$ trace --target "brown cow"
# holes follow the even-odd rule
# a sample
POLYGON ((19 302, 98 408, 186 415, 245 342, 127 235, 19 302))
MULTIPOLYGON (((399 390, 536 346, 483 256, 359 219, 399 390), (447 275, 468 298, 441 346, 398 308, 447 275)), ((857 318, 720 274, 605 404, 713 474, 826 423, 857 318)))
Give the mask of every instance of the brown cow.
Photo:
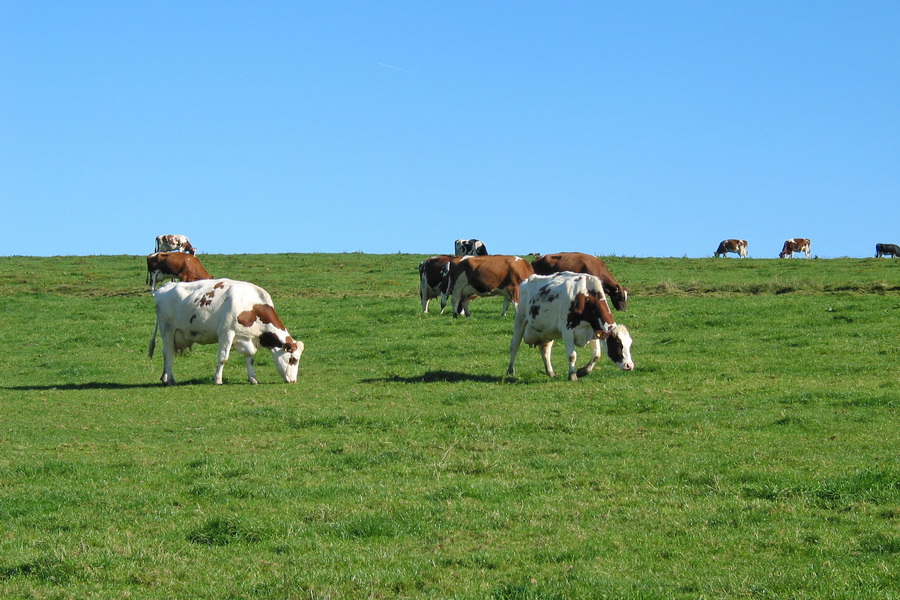
POLYGON ((519 297, 519 285, 530 275, 534 273, 531 264, 519 257, 503 255, 488 255, 486 256, 466 256, 459 260, 450 262, 449 294, 452 300, 454 318, 461 313, 470 316, 468 306, 472 295, 483 296, 502 295, 504 299, 502 316, 506 315, 509 304, 517 305, 519 297))
POLYGON ((184 235, 171 234, 167 235, 161 235, 156 237, 156 243, 155 252, 182 251, 189 254, 196 255, 196 248, 192 246, 188 238, 184 235))
POLYGON ((721 256, 724 257, 729 253, 733 253, 737 254, 742 258, 746 258, 748 245, 747 240, 731 239, 721 241, 714 255, 717 258, 721 256))
POLYGON ((794 257, 794 252, 804 252, 807 259, 810 258, 810 240, 806 238, 793 238, 785 241, 782 250, 779 255, 780 258, 794 257))
POLYGON ((623 311, 627 310, 627 302, 628 290, 619 284, 610 272, 604 261, 595 256, 577 252, 563 252, 537 257, 532 264, 535 273, 545 275, 567 271, 577 273, 584 273, 596 276, 601 280, 605 292, 617 310, 623 311))
POLYGON ((178 252, 160 252, 147 255, 148 284, 150 282, 151 293, 155 291, 156 282, 160 275, 169 275, 183 282, 189 282, 213 278, 204 268, 197 257, 189 254, 178 252))

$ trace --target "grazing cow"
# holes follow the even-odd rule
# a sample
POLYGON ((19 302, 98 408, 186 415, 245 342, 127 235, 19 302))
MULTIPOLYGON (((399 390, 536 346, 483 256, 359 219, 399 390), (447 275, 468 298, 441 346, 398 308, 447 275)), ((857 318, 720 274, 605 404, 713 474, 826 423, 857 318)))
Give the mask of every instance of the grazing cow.
POLYGON ((575 252, 564 252, 540 256, 533 261, 532 266, 536 274, 546 275, 566 271, 593 275, 601 280, 605 291, 616 310, 625 311, 627 307, 628 290, 617 282, 602 259, 592 255, 575 252))
POLYGON ((196 254, 196 248, 192 246, 187 237, 183 235, 170 234, 166 235, 157 236, 156 241, 155 252, 185 252, 194 255, 196 254))
POLYGON ((427 313, 429 299, 441 297, 441 314, 443 313, 448 295, 448 291, 451 261, 460 259, 447 255, 437 255, 426 259, 419 264, 420 282, 420 295, 423 314, 427 313))
POLYGON ((455 241, 455 256, 484 256, 488 254, 486 247, 482 241, 475 239, 469 239, 465 240, 459 239, 455 241))
POLYGON ((804 252, 807 259, 810 258, 810 240, 806 238, 793 238, 785 241, 782 250, 779 255, 780 258, 794 257, 794 252, 804 252))
POLYGON ((483 296, 502 295, 504 299, 502 316, 506 315, 510 303, 517 305, 519 298, 519 284, 534 272, 530 263, 516 256, 496 255, 487 256, 466 256, 457 261, 451 261, 450 269, 449 293, 452 298, 454 318, 461 313, 470 316, 468 307, 470 299, 474 296, 483 296))
POLYGON ((554 340, 563 339, 569 362, 569 380, 574 381, 590 373, 601 354, 601 341, 611 361, 624 370, 629 371, 634 369, 631 353, 632 338, 627 328, 615 322, 605 299, 602 282, 597 277, 587 274, 563 272, 547 276, 533 275, 521 284, 521 306, 516 312, 513 336, 510 347, 510 360, 507 373, 513 376, 516 356, 522 341, 532 346, 539 346, 547 375, 551 378, 555 376, 551 363, 551 351, 554 340), (589 343, 592 353, 589 362, 576 372, 576 347, 582 347, 589 343))
POLYGON ((160 275, 169 275, 183 282, 190 282, 213 278, 202 265, 196 256, 178 252, 169 253, 161 252, 152 254, 147 256, 148 281, 152 293, 155 289, 156 284, 160 275))
POLYGON ((748 244, 746 240, 732 239, 726 239, 721 242, 714 254, 714 257, 725 257, 729 253, 733 253, 737 254, 742 258, 746 258, 748 244))
POLYGON ((900 246, 893 244, 888 244, 876 243, 876 258, 889 255, 893 258, 897 257, 900 253, 900 246))
POLYGON ((165 367, 161 379, 164 385, 174 385, 173 355, 196 344, 218 344, 218 363, 214 376, 214 383, 222 385, 222 373, 232 348, 245 355, 248 379, 251 384, 257 384, 252 360, 260 346, 272 350, 275 366, 286 383, 296 383, 300 356, 304 348, 303 343, 292 338, 275 312, 271 297, 264 289, 250 283, 225 279, 183 283, 167 283, 155 295, 156 323, 148 354, 153 357, 158 330, 161 334, 165 367))

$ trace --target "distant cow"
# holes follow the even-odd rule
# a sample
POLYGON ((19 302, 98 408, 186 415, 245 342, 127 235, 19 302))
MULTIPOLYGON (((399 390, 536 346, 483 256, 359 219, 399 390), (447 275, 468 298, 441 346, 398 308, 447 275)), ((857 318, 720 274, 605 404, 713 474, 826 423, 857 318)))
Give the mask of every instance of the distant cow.
POLYGON ((629 371, 634 369, 631 353, 632 338, 627 328, 615 322, 606 301, 601 281, 592 275, 563 272, 548 276, 533 275, 522 284, 520 290, 520 306, 516 313, 513 336, 511 341, 508 374, 513 376, 516 356, 522 341, 532 346, 539 346, 547 375, 553 378, 555 374, 551 362, 551 351, 554 340, 563 339, 569 362, 569 379, 573 381, 590 373, 601 354, 601 341, 611 360, 623 370, 629 371), (582 347, 589 343, 592 353, 589 362, 576 372, 576 347, 582 347))
POLYGON ((876 246, 876 258, 889 255, 893 258, 897 257, 900 253, 900 246, 893 244, 887 244, 877 243, 876 246))
POLYGON ((584 273, 593 275, 601 280, 605 291, 616 310, 625 311, 627 307, 628 290, 617 282, 602 259, 592 255, 575 252, 564 252, 554 254, 544 255, 535 259, 532 264, 535 273, 545 275, 566 271, 577 273, 584 273))
POLYGON ((487 256, 467 256, 457 261, 451 261, 449 288, 455 318, 461 313, 470 316, 468 305, 472 296, 483 296, 502 295, 504 299, 502 315, 505 316, 510 303, 517 305, 519 298, 519 284, 534 272, 530 263, 516 256, 496 255, 487 256))
POLYGON ((148 281, 152 293, 155 289, 156 284, 160 275, 168 275, 183 282, 190 282, 213 278, 202 265, 196 256, 178 252, 159 252, 147 256, 148 281))
POLYGON ((488 254, 486 247, 482 241, 475 239, 459 239, 455 241, 455 256, 484 256, 488 254))
POLYGON ((443 313, 449 292, 450 264, 451 260, 460 260, 449 255, 437 255, 426 259, 419 264, 420 282, 420 298, 423 313, 427 313, 429 300, 433 298, 441 298, 441 313, 443 313))
POLYGON ((152 359, 158 331, 161 335, 164 359, 164 368, 161 380, 165 385, 174 385, 173 364, 174 353, 190 348, 195 344, 218 344, 218 362, 213 382, 221 385, 223 369, 232 348, 245 355, 248 379, 251 384, 257 384, 252 359, 260 346, 272 351, 276 369, 286 383, 296 383, 300 357, 304 348, 303 343, 291 337, 276 313, 270 295, 263 289, 251 283, 224 279, 183 283, 167 283, 154 296, 156 307, 156 326, 150 342, 148 354, 152 359))
POLYGON ((738 254, 741 258, 745 258, 747 255, 747 250, 748 244, 746 240, 732 239, 728 239, 721 241, 714 255, 717 258, 721 256, 725 257, 727 253, 733 253, 738 254))
POLYGON ((155 252, 183 252, 194 255, 196 254, 196 248, 192 246, 187 237, 183 235, 170 234, 166 235, 157 236, 156 241, 155 252))
POLYGON ((780 258, 794 257, 794 252, 804 252, 807 259, 810 258, 810 240, 806 238, 795 238, 786 240, 779 255, 780 258))

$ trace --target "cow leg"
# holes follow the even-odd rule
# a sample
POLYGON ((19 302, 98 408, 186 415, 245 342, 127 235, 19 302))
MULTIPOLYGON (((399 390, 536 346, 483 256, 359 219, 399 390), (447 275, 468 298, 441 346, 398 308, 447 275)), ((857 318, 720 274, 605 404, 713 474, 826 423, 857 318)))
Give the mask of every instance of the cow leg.
POLYGON ((591 350, 591 356, 588 362, 580 369, 576 372, 578 377, 585 377, 591 373, 596 363, 601 356, 602 352, 600 340, 595 338, 590 341, 588 345, 591 350))
POLYGON ((540 351, 547 375, 551 378, 555 378, 555 373, 552 367, 551 360, 551 356, 553 341, 551 340, 540 345, 540 351))
POLYGON ((214 384, 223 384, 223 373, 224 367, 228 360, 230 353, 232 344, 235 336, 234 332, 229 331, 221 332, 219 333, 218 354, 218 361, 216 370, 214 374, 214 384))
POLYGON ((173 371, 173 363, 175 351, 174 331, 162 330, 161 334, 162 340, 164 363, 164 369, 160 380, 164 385, 171 386, 175 385, 175 381, 173 371))
POLYGON ((455 308, 454 313, 454 317, 457 317, 460 313, 467 317, 471 316, 470 315, 469 307, 470 297, 467 295, 462 295, 457 302, 454 297, 454 304, 455 308))
POLYGON ((420 285, 420 297, 422 310, 423 314, 428 312, 429 296, 428 290, 426 285, 423 281, 420 285))
POLYGON ((571 329, 566 329, 562 334, 563 342, 565 346, 569 363, 569 381, 577 381, 578 377, 576 373, 575 362, 576 364, 577 356, 574 340, 574 334, 571 329))
POLYGON ((508 308, 510 304, 510 300, 509 296, 505 293, 504 292, 503 299, 503 304, 501 316, 504 317, 507 315, 508 308))
POLYGON ((518 350, 520 347, 524 334, 526 322, 525 321, 525 315, 523 311, 521 314, 517 313, 514 325, 514 331, 510 346, 510 358, 507 373, 509 375, 514 375, 515 371, 514 366, 518 350))
POLYGON ((254 365, 254 355, 248 355, 245 357, 245 361, 247 368, 248 380, 251 384, 256 385, 259 383, 255 376, 254 365))

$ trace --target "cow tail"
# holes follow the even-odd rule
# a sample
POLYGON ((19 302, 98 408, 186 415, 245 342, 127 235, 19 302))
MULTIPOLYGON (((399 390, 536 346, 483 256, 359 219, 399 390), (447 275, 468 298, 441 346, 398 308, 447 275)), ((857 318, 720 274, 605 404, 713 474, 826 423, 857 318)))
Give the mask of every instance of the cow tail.
POLYGON ((148 357, 152 359, 154 354, 155 348, 158 329, 158 321, 157 319, 155 326, 153 334, 150 341, 148 352, 148 357))

